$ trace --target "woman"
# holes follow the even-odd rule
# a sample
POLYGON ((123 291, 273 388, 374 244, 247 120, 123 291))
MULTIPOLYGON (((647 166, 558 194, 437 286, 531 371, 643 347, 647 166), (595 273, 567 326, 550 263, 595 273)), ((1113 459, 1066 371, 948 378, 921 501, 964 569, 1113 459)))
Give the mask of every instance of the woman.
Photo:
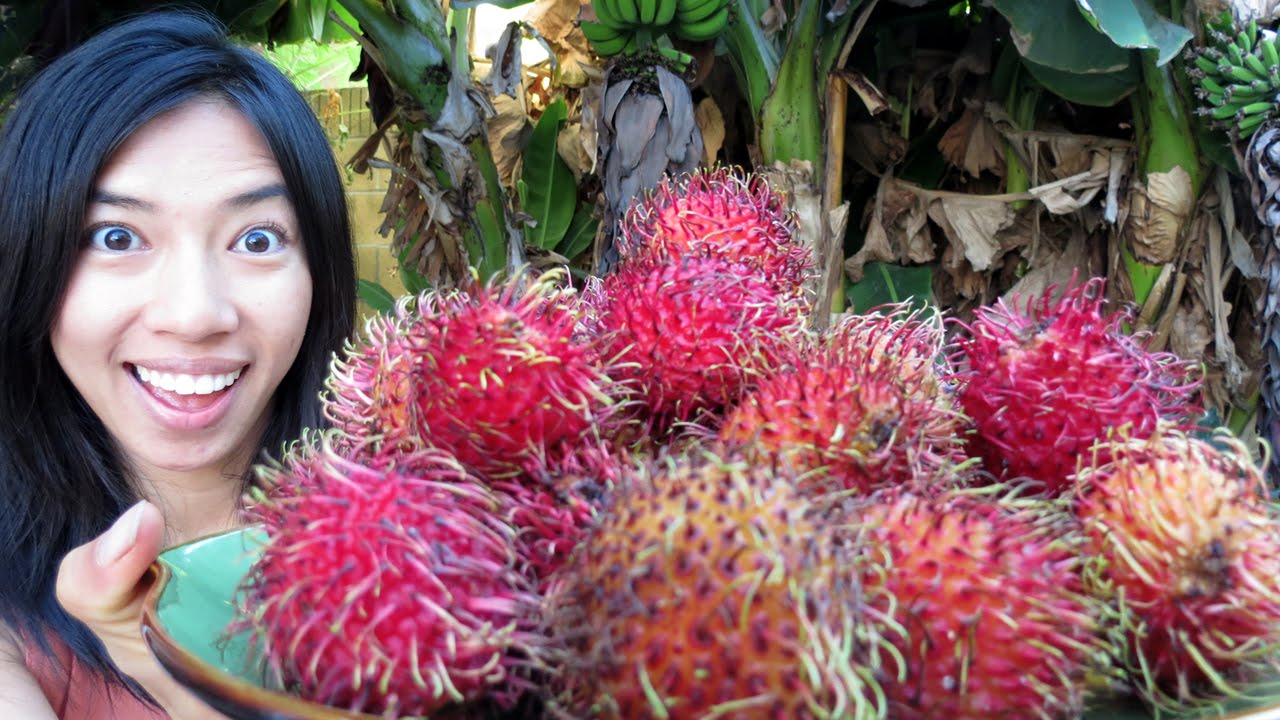
POLYGON ((114 26, 53 62, 24 89, 0 136, 0 399, 0 673, 0 709, 25 720, 61 717, 79 720, 217 717, 167 676, 148 654, 137 630, 141 582, 159 549, 233 527, 250 463, 322 422, 317 400, 330 356, 350 334, 354 304, 354 269, 343 187, 328 144, 309 107, 285 78, 254 53, 230 45, 215 22, 191 13, 154 13, 114 26))

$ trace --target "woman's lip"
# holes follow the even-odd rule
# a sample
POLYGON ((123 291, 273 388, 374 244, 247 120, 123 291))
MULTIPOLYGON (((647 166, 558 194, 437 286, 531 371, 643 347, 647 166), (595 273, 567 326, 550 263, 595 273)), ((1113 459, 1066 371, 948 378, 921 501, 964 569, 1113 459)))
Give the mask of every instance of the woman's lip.
POLYGON ((152 371, 175 374, 204 375, 219 375, 232 373, 236 371, 246 369, 249 363, 239 360, 220 358, 188 359, 166 359, 159 358, 151 360, 138 360, 124 363, 132 371, 139 366, 152 371))
POLYGON ((136 390, 140 395, 143 404, 154 418, 162 425, 172 430, 182 431, 199 430, 213 426, 225 416, 230 409, 233 398, 243 382, 244 374, 233 384, 214 394, 218 396, 212 403, 197 410, 187 410, 171 405, 155 392, 155 388, 139 379, 131 366, 128 373, 134 384, 136 390))

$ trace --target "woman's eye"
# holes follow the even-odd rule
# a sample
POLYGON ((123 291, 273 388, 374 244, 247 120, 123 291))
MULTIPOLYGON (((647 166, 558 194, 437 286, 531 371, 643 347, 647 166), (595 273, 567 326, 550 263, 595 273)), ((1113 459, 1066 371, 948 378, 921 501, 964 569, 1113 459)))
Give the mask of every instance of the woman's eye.
POLYGON ((105 226, 93 230, 90 240, 90 245, 95 248, 115 252, 124 252, 139 249, 142 243, 141 239, 133 232, 123 227, 117 226, 105 226))
POLYGON ((257 228, 247 232, 238 239, 235 246, 238 251, 254 254, 267 254, 279 251, 284 245, 279 233, 268 229, 257 228))

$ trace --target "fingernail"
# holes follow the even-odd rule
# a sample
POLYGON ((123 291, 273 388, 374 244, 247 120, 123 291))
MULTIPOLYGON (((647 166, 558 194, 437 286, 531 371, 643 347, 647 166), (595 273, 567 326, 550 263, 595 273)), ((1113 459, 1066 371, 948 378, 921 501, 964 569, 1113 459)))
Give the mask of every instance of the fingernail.
POLYGON ((101 537, 96 547, 95 558, 99 566, 105 567, 116 561, 126 553, 135 543, 140 523, 142 511, 145 501, 141 501, 132 507, 114 523, 105 535, 101 537))

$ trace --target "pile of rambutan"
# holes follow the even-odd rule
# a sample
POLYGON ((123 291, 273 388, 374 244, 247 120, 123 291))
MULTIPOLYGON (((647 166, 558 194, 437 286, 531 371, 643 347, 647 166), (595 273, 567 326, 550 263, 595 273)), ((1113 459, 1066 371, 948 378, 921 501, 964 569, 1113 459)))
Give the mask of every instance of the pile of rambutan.
POLYGON ((527 274, 404 298, 334 358, 323 401, 332 428, 306 435, 258 472, 245 515, 263 528, 263 551, 243 584, 236 632, 249 632, 269 679, 282 691, 368 717, 767 719, 1079 718, 1127 698, 1158 714, 1208 706, 1245 694, 1280 661, 1280 528, 1255 456, 1235 437, 1200 431, 1197 369, 1129 332, 1130 312, 1107 301, 1101 278, 983 307, 963 324, 921 304, 899 304, 841 317, 822 332, 810 328, 812 263, 783 196, 752 174, 718 167, 665 181, 621 218, 618 267, 576 289, 566 273, 527 274))

